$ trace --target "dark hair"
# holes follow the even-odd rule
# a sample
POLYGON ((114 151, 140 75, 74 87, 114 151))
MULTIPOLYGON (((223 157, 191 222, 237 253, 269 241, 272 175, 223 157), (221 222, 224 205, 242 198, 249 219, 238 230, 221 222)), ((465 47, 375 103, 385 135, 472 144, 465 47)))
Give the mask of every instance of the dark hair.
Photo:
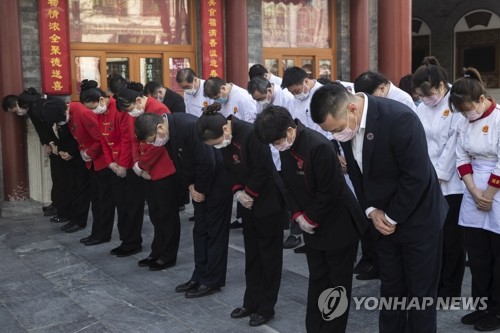
POLYGON ((341 106, 351 100, 353 96, 342 84, 335 82, 334 83, 325 85, 319 88, 314 94, 311 99, 310 107, 311 117, 314 122, 318 124, 323 123, 329 114, 335 117, 340 110, 341 106))
POLYGON ((297 67, 289 67, 291 68, 287 68, 284 72, 282 81, 281 88, 287 88, 293 85, 300 84, 307 78, 308 78, 308 74, 306 73, 304 69, 297 67))
POLYGON ((214 103, 206 106, 202 108, 202 114, 197 121, 196 125, 196 129, 197 135, 203 142, 219 138, 223 135, 223 131, 222 127, 227 124, 227 120, 222 114, 218 113, 222 107, 220 103, 214 102, 214 103))
POLYGON ((330 84, 334 82, 335 81, 333 81, 327 77, 321 77, 317 79, 317 82, 323 85, 330 84))
POLYGON ((126 87, 122 88, 115 96, 117 109, 120 111, 126 111, 131 105, 135 103, 137 98, 144 96, 144 89, 142 83, 132 81, 127 83, 126 87))
POLYGON ((98 88, 98 84, 97 82, 93 80, 88 80, 86 79, 81 82, 80 102, 83 103, 81 104, 92 102, 99 102, 100 97, 107 97, 107 96, 102 90, 98 88))
POLYGON ((448 83, 447 73, 439 64, 436 58, 431 56, 424 58, 421 66, 417 68, 413 75, 413 83, 414 89, 418 88, 421 89, 424 95, 427 96, 431 95, 430 89, 434 88, 437 89, 440 83, 444 82, 446 88, 448 83))
POLYGON ((475 68, 469 67, 464 70, 464 77, 457 79, 453 84, 450 91, 449 106, 452 111, 464 111, 471 106, 472 102, 478 102, 481 96, 486 94, 486 90, 482 81, 480 73, 475 68))
POLYGON ((265 144, 269 144, 286 137, 287 130, 290 126, 295 129, 296 125, 289 111, 283 107, 274 105, 270 105, 263 110, 256 118, 254 125, 254 129, 257 137, 265 144))
POLYGON ((119 75, 115 75, 109 78, 108 79, 108 88, 112 93, 114 95, 118 93, 122 88, 126 87, 127 83, 126 79, 119 75))
POLYGON ((248 71, 249 79, 251 80, 256 77, 264 77, 268 72, 268 71, 263 65, 259 64, 255 64, 249 68, 249 73, 248 71))
POLYGON ((268 80, 263 77, 258 76, 253 78, 248 82, 247 90, 250 95, 257 91, 262 94, 268 93, 267 92, 267 88, 271 88, 271 84, 268 80))
POLYGON ((226 85, 226 82, 222 79, 218 77, 211 77, 205 81, 204 88, 204 96, 212 99, 220 93, 220 90, 222 86, 226 85))
POLYGON ((386 85, 390 83, 390 82, 386 76, 380 73, 372 71, 366 71, 357 77, 354 82, 354 92, 363 92, 372 95, 377 88, 381 85, 386 85))
POLYGON ((179 83, 188 82, 186 83, 191 83, 193 82, 196 75, 195 75, 194 71, 190 68, 183 68, 178 71, 176 75, 176 82, 179 83))
POLYGON ((62 99, 56 98, 52 98, 47 100, 43 106, 42 111, 42 117, 45 122, 50 125, 66 120, 66 112, 68 107, 66 103, 62 99))
POLYGON ((19 107, 26 109, 29 109, 33 102, 38 99, 42 97, 42 93, 41 95, 35 88, 31 87, 26 89, 18 96, 18 103, 19 107))
POLYGON ((156 91, 163 87, 161 83, 154 81, 148 81, 144 87, 145 94, 150 96, 154 95, 155 91, 156 91))
POLYGON ((154 135, 156 132, 157 125, 162 124, 164 120, 163 116, 153 113, 145 113, 136 118, 134 128, 136 136, 139 141, 143 141, 145 139, 149 136, 154 135))
POLYGON ((2 109, 6 112, 8 112, 8 109, 16 107, 16 105, 18 102, 18 96, 14 95, 10 94, 12 95, 7 95, 3 97, 2 102, 2 109))
POLYGON ((413 84, 413 76, 412 74, 408 74, 400 78, 399 84, 399 88, 406 92, 411 96, 414 101, 416 100, 415 92, 413 84))

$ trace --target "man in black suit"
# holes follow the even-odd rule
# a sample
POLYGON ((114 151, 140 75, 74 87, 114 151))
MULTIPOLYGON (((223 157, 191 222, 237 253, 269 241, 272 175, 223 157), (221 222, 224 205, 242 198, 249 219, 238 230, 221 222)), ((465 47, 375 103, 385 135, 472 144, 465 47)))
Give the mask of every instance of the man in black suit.
POLYGON ((280 151, 281 172, 285 185, 289 208, 294 220, 298 223, 303 232, 309 271, 309 279, 306 326, 308 332, 345 332, 348 316, 348 306, 351 296, 353 268, 359 237, 367 225, 367 221, 355 197, 348 187, 340 170, 340 165, 333 143, 316 131, 305 127, 298 119, 294 121, 287 108, 271 105, 263 110, 257 117, 255 123, 255 131, 260 140, 267 144, 273 144, 276 149, 280 151), (318 307, 319 296, 329 288, 342 288, 345 293, 341 295, 346 300, 344 312, 339 316, 325 319, 318 307))
POLYGON ((181 190, 189 189, 193 202, 195 223, 193 229, 193 239, 195 268, 191 278, 186 282, 176 287, 176 292, 184 292, 187 298, 196 298, 206 296, 218 291, 225 285, 228 252, 229 230, 233 200, 230 182, 222 161, 222 155, 212 147, 204 144, 196 135, 196 129, 197 116, 185 113, 177 113, 167 114, 163 117, 152 113, 145 113, 137 118, 135 125, 136 132, 139 139, 156 145, 165 145, 175 165, 181 185, 181 190))
POLYGON ((361 93, 354 95, 338 84, 331 84, 318 89, 311 101, 311 117, 324 130, 332 132, 344 150, 350 176, 358 199, 368 218, 372 219, 374 231, 377 235, 376 248, 379 259, 381 286, 381 298, 394 297, 418 300, 421 308, 412 307, 408 309, 403 305, 381 309, 379 319, 379 332, 436 332, 436 303, 427 305, 421 300, 426 297, 436 298, 441 261, 442 228, 448 207, 440 189, 437 177, 428 155, 425 132, 418 118, 412 110, 398 102, 361 93))

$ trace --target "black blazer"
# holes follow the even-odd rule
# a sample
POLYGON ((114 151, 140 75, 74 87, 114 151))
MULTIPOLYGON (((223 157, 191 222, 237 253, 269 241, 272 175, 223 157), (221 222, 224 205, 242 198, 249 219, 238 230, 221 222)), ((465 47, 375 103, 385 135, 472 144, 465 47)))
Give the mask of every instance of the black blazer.
POLYGON ((364 231, 368 224, 366 219, 356 199, 346 183, 344 177, 341 173, 338 159, 334 144, 319 133, 304 126, 299 120, 294 120, 297 124, 296 138, 290 149, 280 153, 281 165, 281 173, 283 177, 290 211, 294 218, 300 213, 304 214, 306 219, 318 225, 315 229, 315 234, 303 233, 305 241, 310 247, 324 250, 344 247, 358 241, 359 235, 364 231))
POLYGON ((163 104, 167 106, 172 113, 186 112, 186 109, 184 99, 181 95, 172 90, 168 88, 165 88, 166 90, 163 102, 163 104))
POLYGON ((216 170, 216 166, 215 153, 213 148, 201 142, 196 135, 196 127, 197 117, 186 113, 173 113, 167 115, 169 134, 169 140, 166 145, 169 154, 173 161, 177 171, 181 176, 181 182, 183 189, 187 189, 190 184, 194 184, 196 191, 205 194, 209 194, 211 189, 216 170))
POLYGON ((255 134, 253 124, 239 119, 230 115, 227 120, 231 120, 232 126, 232 142, 226 147, 221 149, 225 166, 229 172, 232 184, 233 192, 240 190, 245 190, 245 192, 255 199, 251 212, 243 207, 242 214, 250 213, 256 218, 270 216, 278 213, 284 209, 284 199, 282 191, 282 183, 274 164, 269 146, 259 141, 255 134))
POLYGON ((439 186, 438 179, 428 154, 425 133, 422 125, 416 114, 406 106, 390 99, 366 95, 365 103, 368 103, 365 132, 363 141, 362 162, 363 172, 361 173, 353 155, 351 142, 345 142, 341 143, 347 162, 349 176, 354 186, 357 197, 363 209, 373 207, 384 210, 387 215, 398 223, 395 233, 386 237, 392 237, 395 241, 409 242, 427 237, 438 232, 442 227, 447 212, 448 206, 439 186))

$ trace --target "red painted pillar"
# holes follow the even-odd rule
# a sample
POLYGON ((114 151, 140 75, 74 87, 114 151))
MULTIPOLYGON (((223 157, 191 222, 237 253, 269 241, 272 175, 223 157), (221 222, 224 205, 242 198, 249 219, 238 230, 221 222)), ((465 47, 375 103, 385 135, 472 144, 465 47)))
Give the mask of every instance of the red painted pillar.
POLYGON ((411 24, 412 16, 411 12, 412 4, 412 0, 403 0, 391 1, 383 0, 378 2, 378 70, 383 73, 393 82, 397 84, 402 76, 411 73, 411 43, 412 35, 411 24))
POLYGON ((370 19, 369 14, 369 0, 351 0, 350 5, 350 43, 351 81, 354 81, 355 78, 362 73, 370 69, 369 29, 369 23, 370 19))
POLYGON ((225 44, 226 56, 226 82, 232 82, 241 87, 246 89, 248 81, 248 34, 247 11, 247 0, 225 0, 225 24, 226 40, 225 44))
MULTIPOLYGON (((4 199, 8 201, 11 197, 24 198, 29 198, 27 175, 27 164, 25 122, 22 118, 14 114, 8 114, 0 109, 0 124, 2 152, 3 179, 4 185, 4 199)), ((19 16, 18 1, 0 1, 0 12, 4 14, 0 23, 0 49, 3 50, 0 54, 0 97, 10 94, 18 94, 22 92, 23 86, 22 56, 20 43, 21 39, 19 16)))

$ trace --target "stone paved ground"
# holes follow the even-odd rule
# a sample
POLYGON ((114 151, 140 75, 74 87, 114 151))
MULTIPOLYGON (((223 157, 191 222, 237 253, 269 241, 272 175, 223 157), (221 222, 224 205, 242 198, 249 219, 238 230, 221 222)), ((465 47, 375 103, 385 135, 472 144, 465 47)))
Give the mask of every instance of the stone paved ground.
MULTIPOLYGON (((221 293, 198 299, 186 299, 183 295, 174 292, 175 286, 188 280, 193 268, 193 254, 191 237, 192 223, 187 220, 192 213, 191 206, 181 213, 182 233, 177 266, 164 271, 153 272, 137 266, 137 261, 148 255, 152 232, 152 225, 146 215, 143 232, 144 242, 144 252, 125 258, 117 258, 108 254, 110 249, 120 244, 115 227, 111 243, 88 247, 78 243, 79 239, 88 235, 90 228, 73 234, 67 234, 59 230, 60 225, 52 223, 40 213, 0 219, 0 332, 34 332, 39 333, 98 332, 143 333, 164 332, 173 333, 200 332, 272 332, 295 333, 305 332, 304 324, 307 282, 307 268, 305 255, 284 249, 284 262, 282 282, 275 318, 266 325, 251 329, 247 319, 234 320, 229 317, 230 310, 241 305, 244 287, 244 263, 242 229, 231 230, 227 282, 221 293)), ((359 310, 352 303, 347 332, 364 333, 377 332, 377 311, 359 310)), ((473 332, 472 328, 459 324, 460 317, 468 311, 451 311, 441 310, 438 314, 438 332, 473 332)), ((354 279, 353 297, 374 297, 378 295, 379 281, 358 281, 354 279)), ((470 292, 470 274, 467 268, 464 284, 464 295, 468 296, 470 292)))

